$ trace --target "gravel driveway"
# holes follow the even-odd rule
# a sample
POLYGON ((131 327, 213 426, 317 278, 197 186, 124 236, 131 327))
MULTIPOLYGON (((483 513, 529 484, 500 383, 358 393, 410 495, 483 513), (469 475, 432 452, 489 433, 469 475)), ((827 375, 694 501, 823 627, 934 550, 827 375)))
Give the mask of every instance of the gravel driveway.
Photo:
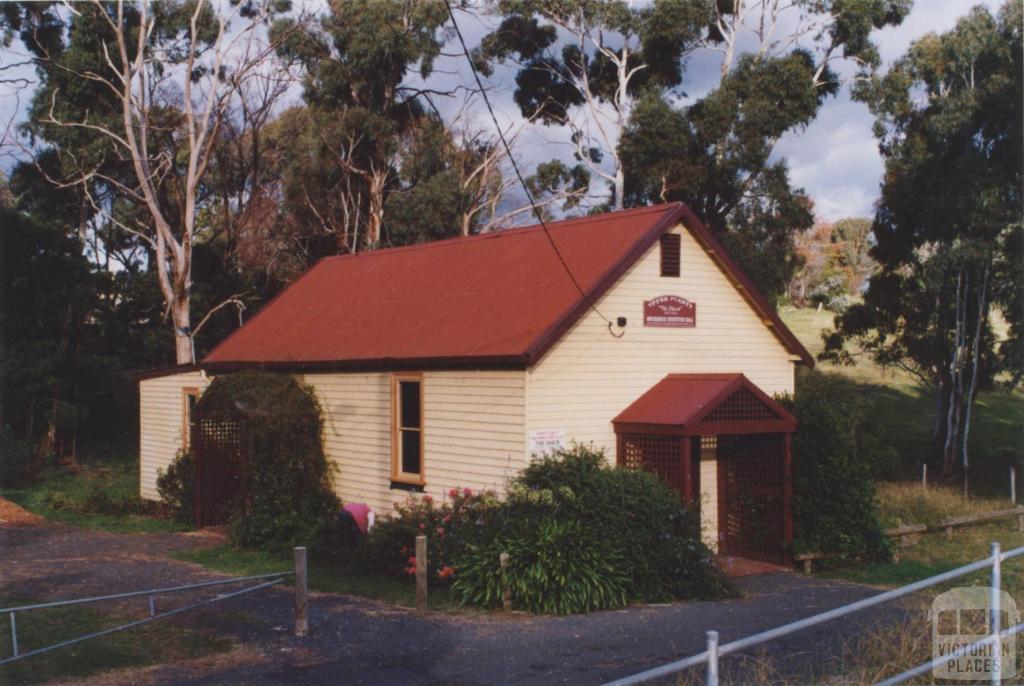
MULTIPOLYGON (((877 593, 866 586, 804 577, 794 573, 772 573, 737 579, 745 597, 738 600, 646 606, 568 617, 543 617, 523 615, 417 613, 378 602, 332 594, 312 594, 310 609, 310 635, 303 640, 291 636, 291 596, 286 590, 268 589, 243 600, 226 600, 222 612, 197 610, 170 621, 195 624, 235 638, 245 649, 246 660, 162 666, 124 676, 125 682, 175 683, 318 684, 596 684, 698 652, 704 649, 705 630, 718 629, 722 643, 877 593)), ((179 584, 224 576, 166 556, 169 551, 219 543, 214 538, 185 534, 113 534, 60 526, 0 527, 0 594, 55 599, 179 584)), ((829 658, 863 624, 899 614, 896 609, 861 614, 854 622, 832 622, 769 645, 770 654, 797 668, 829 658)), ((102 683, 115 683, 119 680, 106 674, 102 683)))

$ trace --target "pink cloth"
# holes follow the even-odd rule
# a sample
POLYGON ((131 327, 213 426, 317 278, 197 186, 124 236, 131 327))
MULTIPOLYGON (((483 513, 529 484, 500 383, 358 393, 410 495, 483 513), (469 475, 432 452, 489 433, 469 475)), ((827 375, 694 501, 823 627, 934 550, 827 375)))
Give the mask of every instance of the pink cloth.
POLYGON ((364 535, 368 531, 372 510, 368 505, 361 503, 345 503, 342 508, 351 514, 360 530, 364 535))

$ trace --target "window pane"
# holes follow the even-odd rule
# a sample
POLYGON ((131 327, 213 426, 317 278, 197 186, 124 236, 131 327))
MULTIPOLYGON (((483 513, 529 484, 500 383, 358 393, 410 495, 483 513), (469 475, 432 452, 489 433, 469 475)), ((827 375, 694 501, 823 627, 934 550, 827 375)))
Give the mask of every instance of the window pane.
POLYGON ((416 430, 401 430, 401 472, 408 474, 420 474, 421 470, 420 441, 420 432, 416 430))
POLYGON ((420 428, 420 383, 417 381, 400 381, 400 427, 420 428))

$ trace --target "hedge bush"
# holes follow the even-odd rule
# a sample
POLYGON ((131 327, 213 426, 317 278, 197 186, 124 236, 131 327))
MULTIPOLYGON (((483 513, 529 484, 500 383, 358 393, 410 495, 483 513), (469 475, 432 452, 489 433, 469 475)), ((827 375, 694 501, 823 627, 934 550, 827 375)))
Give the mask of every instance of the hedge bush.
POLYGON ((174 520, 182 524, 189 525, 193 524, 195 520, 195 461, 194 454, 190 451, 179 451, 175 458, 166 470, 158 470, 156 486, 158 494, 174 520))
MULTIPOLYGON (((244 439, 248 447, 243 489, 248 497, 239 503, 229 522, 229 540, 242 547, 284 550, 300 545, 307 546, 313 554, 330 555, 341 553, 342 529, 339 518, 341 504, 332 487, 332 467, 326 458, 322 444, 322 411, 312 390, 288 375, 263 372, 241 372, 216 377, 203 394, 197 406, 197 413, 210 413, 241 422, 244 439)), ((161 495, 180 521, 190 522, 194 505, 194 457, 183 452, 157 481, 161 495)))
POLYGON ((584 522, 590 531, 622 553, 630 579, 630 594, 633 599, 654 602, 677 598, 722 597, 735 592, 715 563, 712 552, 702 541, 699 509, 684 506, 678 493, 654 475, 646 472, 608 466, 603 452, 577 445, 567 450, 532 462, 519 476, 518 481, 525 488, 550 491, 563 515, 584 522))
POLYGON ((835 554, 841 558, 888 559, 891 555, 890 542, 884 534, 879 515, 875 488, 871 476, 872 456, 863 454, 864 447, 871 444, 863 436, 872 430, 861 407, 853 401, 842 401, 841 382, 819 372, 811 372, 801 376, 796 398, 783 398, 782 402, 796 415, 800 426, 793 439, 793 499, 794 545, 797 552, 819 552, 835 554))
POLYGON ((581 612, 623 605, 629 600, 661 601, 673 598, 717 598, 735 592, 700 539, 699 513, 683 506, 678 494, 651 474, 609 467, 602 452, 575 445, 569 450, 535 461, 510 483, 506 497, 500 501, 492 495, 453 490, 442 504, 426 497, 399 504, 390 516, 380 518, 373 531, 360 543, 360 557, 370 569, 395 574, 414 573, 413 541, 419 532, 427 535, 431 577, 452 581, 452 592, 461 603, 491 607, 500 603, 501 574, 498 564, 500 552, 509 552, 510 564, 505 573, 516 607, 532 611, 558 613, 581 612))

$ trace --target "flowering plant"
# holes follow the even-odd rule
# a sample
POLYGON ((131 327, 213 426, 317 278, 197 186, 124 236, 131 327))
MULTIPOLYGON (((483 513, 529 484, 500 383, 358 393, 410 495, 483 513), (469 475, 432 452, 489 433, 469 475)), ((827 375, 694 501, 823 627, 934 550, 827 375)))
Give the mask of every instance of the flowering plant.
POLYGON ((428 573, 432 582, 449 583, 457 574, 456 559, 464 552, 467 546, 482 540, 493 525, 493 521, 500 508, 500 502, 493 490, 475 491, 469 488, 451 488, 440 502, 431 495, 411 496, 394 505, 391 513, 378 519, 372 531, 360 544, 360 557, 365 567, 375 571, 398 575, 416 575, 415 540, 417 535, 426 535, 427 541, 428 573))

